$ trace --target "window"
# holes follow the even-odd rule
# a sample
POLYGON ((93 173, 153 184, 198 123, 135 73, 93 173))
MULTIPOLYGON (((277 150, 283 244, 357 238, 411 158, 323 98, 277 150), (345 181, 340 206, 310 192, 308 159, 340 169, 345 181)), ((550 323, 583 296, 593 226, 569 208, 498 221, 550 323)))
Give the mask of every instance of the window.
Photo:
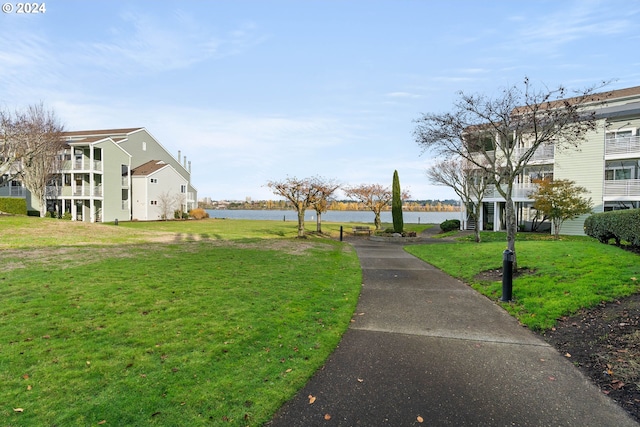
POLYGON ((157 201, 153 201, 153 200, 149 203, 152 205, 157 205, 157 201))
POLYGON ((624 138, 626 139, 630 138, 635 135, 636 131, 635 129, 623 129, 619 130, 613 131, 608 131, 606 134, 606 140, 620 139, 624 138))
POLYGON ((181 193, 186 193, 186 185, 181 185, 181 193))
POLYGON ((147 147, 146 141, 143 141, 142 144, 142 151, 146 151, 147 147))
POLYGON ((152 183, 157 183, 157 179, 153 178, 151 178, 150 181, 152 183))
POLYGON ((627 180, 636 178, 637 162, 634 160, 630 161, 615 161, 607 162, 605 172, 605 180, 611 181, 612 180, 627 180))

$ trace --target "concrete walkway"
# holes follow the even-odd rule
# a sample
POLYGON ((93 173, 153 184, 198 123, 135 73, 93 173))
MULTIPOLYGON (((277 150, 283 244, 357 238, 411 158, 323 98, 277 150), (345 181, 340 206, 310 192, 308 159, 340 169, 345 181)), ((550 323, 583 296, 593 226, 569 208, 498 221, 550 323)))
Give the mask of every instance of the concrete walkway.
POLYGON ((365 238, 352 240, 363 270, 363 287, 353 322, 336 350, 303 389, 275 415, 269 426, 596 426, 638 426, 636 422, 604 395, 563 356, 516 321, 498 306, 464 284, 405 252, 400 244, 370 241, 365 238), (311 405, 309 395, 316 398, 311 405))

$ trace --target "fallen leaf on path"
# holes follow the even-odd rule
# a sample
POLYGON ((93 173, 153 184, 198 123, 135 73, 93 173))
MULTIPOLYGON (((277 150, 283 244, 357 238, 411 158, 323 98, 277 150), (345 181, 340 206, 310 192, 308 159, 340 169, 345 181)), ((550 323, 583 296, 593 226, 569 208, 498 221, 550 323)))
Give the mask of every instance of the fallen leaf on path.
POLYGON ((357 381, 361 383, 365 380, 362 379, 360 378, 357 378, 357 381))
POLYGON ((417 420, 419 423, 423 423, 424 421, 424 420, 420 415, 419 417, 418 415, 417 420))
POLYGON ((571 356, 571 354, 567 352, 564 356, 570 358, 571 356))
POLYGON ((313 404, 316 400, 316 397, 311 395, 308 396, 309 402, 309 404, 313 404))
POLYGON ((617 390, 623 388, 625 385, 625 383, 619 380, 615 380, 611 382, 611 387, 615 390, 617 390))
POLYGON ((327 414, 324 415, 324 419, 328 421, 329 420, 331 419, 331 415, 327 413, 327 414))

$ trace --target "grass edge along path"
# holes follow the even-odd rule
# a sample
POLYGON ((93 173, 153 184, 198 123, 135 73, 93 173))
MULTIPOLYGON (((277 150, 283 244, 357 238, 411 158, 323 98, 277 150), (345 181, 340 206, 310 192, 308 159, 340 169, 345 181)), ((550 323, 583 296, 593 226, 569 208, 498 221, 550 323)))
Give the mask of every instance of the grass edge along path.
MULTIPOLYGON (((295 232, 295 224, 247 223, 231 227, 249 227, 234 240, 226 241, 219 221, 189 222, 185 233, 166 242, 136 243, 72 246, 57 246, 53 235, 33 254, 33 248, 13 249, 0 259, 0 285, 3 295, 0 322, 0 416, 11 426, 52 425, 263 425, 279 407, 299 390, 333 351, 350 322, 360 292, 361 274, 357 257, 351 246, 328 240, 310 238, 301 240, 280 236, 295 232)), ((136 225, 144 234, 157 228, 158 224, 136 225)), ((46 227, 54 222, 28 220, 28 225, 46 227)), ((176 227, 171 233, 181 229, 179 221, 166 227, 176 227)), ((39 229, 39 237, 48 233, 39 229)))
MULTIPOLYGON (((565 241, 521 241, 517 243, 519 269, 525 273, 513 278, 513 302, 500 303, 508 312, 532 330, 543 330, 553 327, 560 317, 572 314, 583 308, 589 308, 603 301, 610 301, 639 292, 640 260, 638 255, 587 238, 565 241)), ((449 244, 408 246, 404 249, 410 253, 468 284, 480 293, 497 302, 502 295, 502 282, 483 279, 479 274, 486 270, 502 268, 502 253, 505 247, 504 242, 489 242, 483 243, 458 242, 449 244)))

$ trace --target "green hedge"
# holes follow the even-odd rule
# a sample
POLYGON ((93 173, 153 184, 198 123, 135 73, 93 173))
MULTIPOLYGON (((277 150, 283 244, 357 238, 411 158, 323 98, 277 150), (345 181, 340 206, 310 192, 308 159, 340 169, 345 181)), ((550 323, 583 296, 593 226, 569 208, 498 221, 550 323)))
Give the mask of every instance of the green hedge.
POLYGON ((460 221, 456 219, 452 219, 454 220, 447 220, 441 223, 440 227, 443 232, 447 232, 460 229, 460 221))
POLYGON ((608 243, 610 239, 615 239, 616 244, 619 245, 621 241, 625 241, 634 246, 640 247, 640 209, 631 209, 629 210, 621 210, 604 212, 591 215, 585 220, 584 227, 585 234, 595 238, 604 243, 608 243))
POLYGON ((12 214, 26 215, 27 211, 26 200, 22 198, 0 198, 0 212, 12 214))

